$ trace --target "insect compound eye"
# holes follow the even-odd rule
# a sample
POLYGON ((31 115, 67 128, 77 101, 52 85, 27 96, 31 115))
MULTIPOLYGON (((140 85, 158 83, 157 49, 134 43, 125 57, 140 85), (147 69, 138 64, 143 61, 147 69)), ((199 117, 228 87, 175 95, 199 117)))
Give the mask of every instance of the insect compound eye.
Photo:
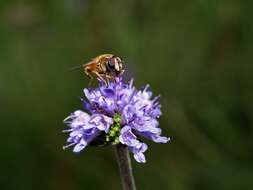
POLYGON ((118 64, 120 69, 122 69, 122 62, 123 62, 119 56, 118 58, 117 56, 116 61, 118 64))
POLYGON ((120 59, 119 64, 120 69, 123 69, 122 61, 120 59))
POLYGON ((108 62, 108 66, 110 69, 114 69, 115 67, 115 65, 112 59, 111 58, 108 62))

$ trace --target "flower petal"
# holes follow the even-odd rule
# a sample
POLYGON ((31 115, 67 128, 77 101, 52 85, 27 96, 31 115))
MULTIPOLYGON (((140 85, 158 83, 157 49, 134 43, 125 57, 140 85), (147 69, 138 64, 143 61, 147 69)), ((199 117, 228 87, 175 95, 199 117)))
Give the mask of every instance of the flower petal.
POLYGON ((142 153, 137 153, 133 155, 135 156, 134 157, 137 162, 141 163, 145 163, 146 162, 145 155, 142 153))

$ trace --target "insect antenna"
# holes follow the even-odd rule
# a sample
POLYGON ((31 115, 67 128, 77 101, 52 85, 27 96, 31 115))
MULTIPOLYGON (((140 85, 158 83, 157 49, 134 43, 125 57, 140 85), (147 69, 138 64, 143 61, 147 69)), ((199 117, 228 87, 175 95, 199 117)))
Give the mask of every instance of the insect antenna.
POLYGON ((84 65, 83 64, 81 65, 72 67, 68 70, 70 71, 79 70, 77 69, 83 68, 84 65))

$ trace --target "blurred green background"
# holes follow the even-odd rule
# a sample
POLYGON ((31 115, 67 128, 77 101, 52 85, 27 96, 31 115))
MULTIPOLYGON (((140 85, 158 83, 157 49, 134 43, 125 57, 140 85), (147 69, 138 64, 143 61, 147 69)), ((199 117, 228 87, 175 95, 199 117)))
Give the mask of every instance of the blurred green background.
POLYGON ((129 76, 134 76, 137 88, 149 83, 154 93, 162 95, 163 115, 159 121, 164 134, 172 138, 171 143, 159 145, 149 142, 150 147, 146 153, 147 163, 142 165, 132 161, 138 190, 225 190, 252 189, 253 183, 253 112, 252 97, 253 65, 252 61, 253 43, 252 10, 253 0, 154 0, 96 0, 39 0, 35 1, 1 0, 0 5, 0 99, 1 107, 0 184, 0 190, 85 190, 113 190, 122 189, 113 147, 99 148, 89 147, 82 154, 74 155, 70 149, 62 151, 67 135, 60 132, 65 128, 62 121, 68 114, 82 107, 78 97, 82 95, 82 89, 87 86, 89 81, 81 71, 69 72, 69 68, 79 65, 100 54, 112 53, 125 58, 129 76))

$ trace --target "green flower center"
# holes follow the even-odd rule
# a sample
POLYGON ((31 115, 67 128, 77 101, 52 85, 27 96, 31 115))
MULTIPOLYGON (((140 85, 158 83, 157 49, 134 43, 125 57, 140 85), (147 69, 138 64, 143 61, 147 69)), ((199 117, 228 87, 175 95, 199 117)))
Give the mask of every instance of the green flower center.
POLYGON ((110 142, 114 145, 118 144, 120 143, 119 138, 120 134, 121 122, 121 115, 119 114, 115 114, 113 118, 114 123, 112 125, 109 130, 108 134, 106 136, 106 142, 110 142))

